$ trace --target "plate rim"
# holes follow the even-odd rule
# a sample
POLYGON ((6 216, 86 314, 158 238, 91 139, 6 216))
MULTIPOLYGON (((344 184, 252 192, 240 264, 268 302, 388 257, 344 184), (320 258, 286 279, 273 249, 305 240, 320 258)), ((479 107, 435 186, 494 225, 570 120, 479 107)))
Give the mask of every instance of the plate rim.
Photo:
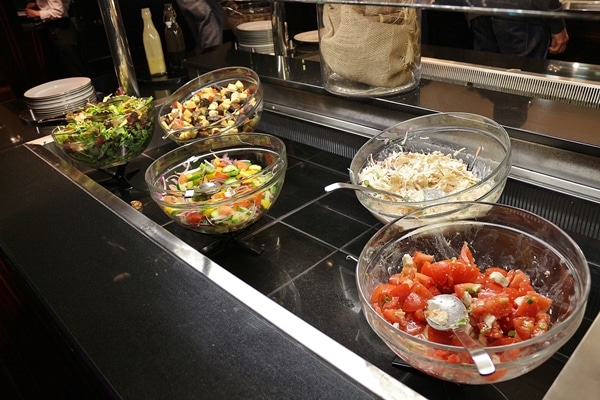
POLYGON ((303 32, 294 35, 294 39, 301 42, 310 43, 318 43, 319 41, 318 30, 313 30, 309 31, 303 32), (312 35, 316 35, 316 39, 312 39, 312 35), (311 40, 307 40, 305 37, 309 36, 311 40))
POLYGON ((91 84, 91 79, 88 77, 72 77, 52 81, 41 84, 27 90, 23 95, 24 97, 32 99, 42 99, 62 94, 66 94, 91 84), (43 91, 49 91, 43 95, 35 94, 43 91))
POLYGON ((236 29, 239 30, 247 32, 259 31, 263 30, 265 31, 269 30, 273 30, 272 29, 271 21, 264 20, 260 20, 258 21, 253 21, 245 22, 236 26, 236 29), (244 28, 248 28, 253 27, 256 26, 256 29, 243 29, 244 28), (240 27, 243 27, 242 30, 240 27))

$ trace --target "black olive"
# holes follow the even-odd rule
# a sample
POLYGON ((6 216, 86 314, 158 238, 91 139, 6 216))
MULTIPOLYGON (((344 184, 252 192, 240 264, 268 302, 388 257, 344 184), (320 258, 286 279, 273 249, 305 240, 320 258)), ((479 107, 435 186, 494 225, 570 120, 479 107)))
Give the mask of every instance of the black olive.
POLYGON ((237 110, 241 108, 241 105, 238 103, 231 103, 231 104, 228 110, 227 111, 231 113, 235 113, 237 110))
POLYGON ((134 122, 138 121, 139 117, 138 113, 136 111, 132 111, 127 117, 127 121, 129 125, 136 123, 134 122))

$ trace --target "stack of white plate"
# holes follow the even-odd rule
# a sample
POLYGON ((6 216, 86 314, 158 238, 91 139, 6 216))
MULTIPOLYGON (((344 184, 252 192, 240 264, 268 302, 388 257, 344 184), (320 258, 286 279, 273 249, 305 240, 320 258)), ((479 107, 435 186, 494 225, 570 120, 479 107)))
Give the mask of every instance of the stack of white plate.
POLYGON ((240 24, 236 27, 237 31, 238 49, 246 51, 267 54, 274 54, 274 48, 272 32, 272 24, 270 20, 266 20, 264 21, 253 21, 240 24))
POLYGON ((24 99, 30 111, 32 117, 34 121, 50 118, 60 117, 71 111, 75 111, 83 107, 89 102, 93 102, 97 101, 97 95, 90 78, 84 77, 72 77, 53 81, 45 83, 27 90, 24 94, 24 99))

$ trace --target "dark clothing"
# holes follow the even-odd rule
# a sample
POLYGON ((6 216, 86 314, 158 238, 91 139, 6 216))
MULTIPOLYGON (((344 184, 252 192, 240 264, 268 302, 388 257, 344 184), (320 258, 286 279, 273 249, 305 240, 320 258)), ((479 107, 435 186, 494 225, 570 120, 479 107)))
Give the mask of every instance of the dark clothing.
POLYGON ((79 46, 78 34, 74 26, 69 18, 60 18, 62 19, 49 20, 44 23, 48 30, 51 42, 56 51, 55 55, 60 66, 60 71, 57 72, 57 78, 68 77, 87 76, 87 69, 81 53, 79 46))
POLYGON ((541 58, 546 58, 551 39, 551 35, 550 28, 539 23, 516 19, 492 16, 478 16, 470 21, 470 25, 474 38, 474 50, 541 58))
POLYGON ((51 53, 47 55, 49 74, 53 79, 80 76, 87 76, 87 67, 79 43, 78 33, 74 25, 69 16, 69 9, 73 0, 37 0, 34 2, 29 2, 26 7, 27 17, 41 20, 47 33, 51 48, 51 53))
MULTIPOLYGON (((510 17, 472 14, 468 14, 467 18, 474 37, 474 50, 541 58, 546 58, 552 39, 552 34, 560 33, 566 27, 563 18, 510 17)), ((561 10, 562 6, 559 0, 487 0, 483 2, 479 1, 469 1, 469 5, 502 8, 515 8, 528 10, 549 11, 561 10)))
POLYGON ((422 10, 422 43, 425 44, 440 46, 463 49, 473 49, 473 36, 468 23, 463 13, 434 10, 422 10))
MULTIPOLYGON (((559 11, 563 9, 560 0, 475 0, 468 0, 465 4, 473 7, 515 9, 545 11, 559 11)), ((564 19, 559 18, 525 18, 524 20, 534 23, 542 24, 550 27, 551 33, 554 34, 561 32, 565 27, 564 19)))
POLYGON ((221 44, 223 39, 223 20, 222 9, 216 0, 176 0, 179 8, 188 25, 194 39, 196 46, 196 50, 201 51, 207 48, 221 44))

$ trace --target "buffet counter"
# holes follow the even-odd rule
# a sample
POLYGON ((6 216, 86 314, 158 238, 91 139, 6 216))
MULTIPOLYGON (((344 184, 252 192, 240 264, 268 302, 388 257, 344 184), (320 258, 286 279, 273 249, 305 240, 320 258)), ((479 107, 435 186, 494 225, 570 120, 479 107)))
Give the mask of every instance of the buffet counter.
MULTIPOLYGON (((543 399, 600 311, 600 204, 598 172, 600 138, 590 134, 588 125, 597 121, 597 111, 560 103, 531 101, 527 122, 505 121, 513 142, 515 164, 501 202, 533 211, 561 226, 579 243, 590 263, 592 290, 585 318, 576 336, 552 358, 533 372, 509 382, 478 386, 459 385, 436 380, 402 364, 369 327, 362 314, 356 291, 355 261, 367 240, 382 226, 348 191, 324 193, 326 184, 347 180, 351 156, 370 136, 393 123, 434 111, 470 111, 493 117, 493 104, 486 93, 446 83, 424 80, 419 90, 392 98, 355 100, 331 96, 321 88, 317 62, 299 58, 291 59, 236 51, 225 45, 209 55, 186 61, 191 76, 224 65, 244 65, 257 70, 265 87, 265 108, 258 130, 276 135, 286 142, 289 164, 282 193, 268 215, 236 236, 208 236, 181 228, 164 215, 148 196, 142 174, 153 160, 176 146, 156 128, 152 142, 143 155, 127 163, 126 176, 131 185, 125 192, 111 171, 91 170, 64 159, 48 137, 2 150, 0 164, 3 205, 0 214, 3 283, 10 287, 15 308, 2 326, 13 328, 29 309, 61 350, 71 355, 72 365, 85 371, 73 396, 92 398, 260 398, 535 399, 543 399), (558 137, 549 132, 566 115, 578 115, 569 121, 571 137, 558 137), (140 211, 130 206, 133 199, 143 203, 140 211)), ((60 392, 49 383, 49 398, 60 392)))

